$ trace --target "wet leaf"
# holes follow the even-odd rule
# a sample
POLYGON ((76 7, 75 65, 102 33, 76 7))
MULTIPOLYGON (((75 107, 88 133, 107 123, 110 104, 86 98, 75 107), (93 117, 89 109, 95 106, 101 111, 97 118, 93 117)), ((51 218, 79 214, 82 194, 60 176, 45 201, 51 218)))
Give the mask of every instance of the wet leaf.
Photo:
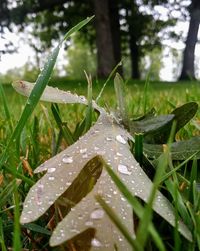
MULTIPOLYGON (((70 103, 72 104, 77 103, 87 105, 88 103, 87 99, 83 96, 79 96, 76 94, 74 94, 69 91, 64 91, 57 88, 49 87, 51 86, 46 86, 46 87, 40 99, 41 101, 45 101, 55 103, 63 103, 65 104, 70 103)), ((12 84, 13 88, 19 93, 25 96, 29 97, 30 93, 31 93, 33 88, 34 88, 35 83, 31 83, 26 81, 19 80, 21 81, 16 81, 13 83, 12 84)), ((95 109, 101 112, 103 109, 96 104, 94 100, 92 103, 92 104, 95 109)))
POLYGON ((138 133, 143 133, 145 142, 150 143, 166 143, 166 142, 169 137, 170 132, 172 123, 174 116, 175 115, 171 114, 170 115, 150 116, 148 116, 141 120, 137 121, 132 121, 131 124, 131 132, 138 133))
MULTIPOLYGON (((136 161, 131 153, 127 142, 131 137, 128 132, 117 124, 113 117, 105 113, 102 113, 94 126, 82 137, 75 143, 60 153, 37 168, 34 172, 39 172, 48 171, 30 190, 26 198, 21 218, 21 223, 28 223, 37 219, 68 189, 74 180, 87 163, 97 155, 101 156, 106 163, 116 172, 127 187, 134 195, 140 198, 144 201, 147 201, 150 195, 152 183, 136 161)), ((132 215, 132 209, 129 204, 113 183, 106 172, 103 169, 102 173, 92 191, 76 205, 62 221, 57 226, 51 238, 50 242, 52 246, 58 245, 67 240, 71 239, 78 233, 85 230, 89 227, 94 227, 96 230, 95 240, 93 242, 93 250, 113 250, 112 248, 115 242, 120 250, 131 250, 129 245, 114 225, 103 212, 101 207, 94 199, 94 194, 100 194, 109 205, 121 218, 123 224, 125 224, 129 232, 133 234, 132 215), (107 247, 108 243, 111 246, 107 247)), ((172 225, 174 225, 175 220, 172 206, 166 198, 158 191, 156 197, 154 204, 153 209, 172 225)), ((191 234, 184 224, 180 222, 179 230, 187 239, 191 240, 191 234)))
MULTIPOLYGON (((192 138, 188 140, 175 142, 171 144, 170 152, 173 160, 185 160, 196 153, 197 153, 195 157, 195 158, 199 159, 200 157, 200 137, 198 136, 194 137, 192 137, 192 138)), ((163 152, 163 145, 153 144, 148 144, 144 143, 144 151, 150 159, 151 158, 158 158, 163 152)))
POLYGON ((174 120, 176 120, 176 132, 177 132, 183 127, 193 118, 196 113, 198 109, 198 104, 195 102, 189 102, 185 104, 173 110, 173 111, 170 113, 175 115, 174 120))

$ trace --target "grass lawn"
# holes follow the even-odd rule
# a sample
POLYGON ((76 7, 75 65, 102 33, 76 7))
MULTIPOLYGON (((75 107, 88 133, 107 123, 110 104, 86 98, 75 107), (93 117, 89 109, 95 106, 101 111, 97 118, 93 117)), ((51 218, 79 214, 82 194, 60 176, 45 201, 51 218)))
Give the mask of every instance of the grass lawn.
MULTIPOLYGON (((45 161, 68 146, 68 142, 61 132, 63 129, 66 134, 70 130, 73 136, 77 133, 77 124, 80 129, 80 123, 85 117, 85 106, 77 104, 60 104, 58 114, 60 119, 62 119, 62 130, 59 128, 58 123, 52 113, 52 108, 50 103, 40 102, 37 106, 33 114, 23 130, 19 141, 12 143, 7 156, 0 173, 0 246, 2 251, 9 250, 12 246, 14 250, 35 250, 88 250, 86 249, 75 249, 73 245, 78 246, 76 240, 74 244, 62 245, 56 248, 49 247, 48 241, 54 227, 56 220, 60 212, 57 208, 52 206, 49 211, 34 223, 29 223, 20 228, 19 217, 22 210, 22 204, 30 188, 41 176, 41 174, 33 175, 33 170, 45 161)), ((190 181, 200 182, 199 178, 198 162, 196 160, 186 163, 179 176, 172 176, 181 192, 176 195, 181 197, 174 198, 170 192, 170 184, 163 185, 162 189, 168 198, 177 208, 179 214, 183 215, 187 211, 187 220, 196 224, 195 228, 192 224, 190 230, 194 232, 195 244, 190 244, 175 230, 162 220, 160 216, 155 215, 153 221, 163 241, 166 245, 165 249, 160 249, 155 246, 151 238, 148 238, 146 244, 146 250, 172 250, 193 251, 198 250, 198 244, 200 247, 200 232, 199 234, 200 222, 199 213, 200 208, 194 200, 200 197, 198 188, 196 193, 195 186, 196 183, 192 183, 195 191, 190 191, 190 195, 183 189, 191 189, 190 181), (188 167, 192 169, 194 180, 188 173, 188 167), (191 202, 186 201, 192 197, 191 202)), ((154 108, 157 115, 164 114, 168 114, 177 107, 192 101, 200 105, 200 83, 196 82, 179 82, 175 83, 157 82, 151 82, 147 84, 143 81, 133 81, 129 80, 126 84, 125 92, 128 105, 129 118, 138 118, 154 108)), ((8 84, 3 86, 8 108, 8 114, 5 110, 5 106, 1 95, 0 102, 0 155, 4 152, 6 146, 12 132, 19 119, 26 102, 26 98, 16 93, 12 87, 8 84)), ((72 81, 62 78, 50 80, 50 85, 74 93, 87 96, 87 85, 86 81, 72 81)), ((198 108, 196 115, 176 136, 177 140, 189 139, 193 136, 198 136, 200 127, 200 113, 198 108)), ((117 103, 112 80, 106 87, 99 103, 103 106, 110 112, 116 109, 117 103)), ((96 82, 94 79, 93 84, 93 98, 95 99, 102 87, 103 81, 96 82)), ((183 161, 175 161, 173 168, 179 166, 183 161)))

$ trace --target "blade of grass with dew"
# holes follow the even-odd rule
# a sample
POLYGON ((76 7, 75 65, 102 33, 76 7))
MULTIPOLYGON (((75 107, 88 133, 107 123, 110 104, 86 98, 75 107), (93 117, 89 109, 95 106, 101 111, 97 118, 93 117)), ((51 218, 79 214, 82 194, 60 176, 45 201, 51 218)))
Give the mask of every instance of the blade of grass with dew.
POLYGON ((129 121, 128 117, 127 106, 125 97, 124 82, 121 76, 117 73, 114 79, 114 84, 115 92, 116 96, 117 104, 119 108, 120 115, 124 124, 128 127, 129 127, 129 121))
POLYGON ((134 148, 135 152, 135 155, 134 155, 137 162, 141 165, 142 165, 143 155, 143 134, 141 133, 136 133, 135 136, 135 144, 134 148))
POLYGON ((174 209, 175 219, 174 236, 174 247, 175 245, 174 249, 177 251, 180 251, 181 242, 179 233, 178 228, 179 213, 178 215, 179 207, 179 200, 180 200, 178 191, 178 187, 177 183, 173 184, 176 186, 174 190, 174 205, 175 211, 174 209))
POLYGON ((193 222, 193 233, 194 239, 193 248, 189 249, 193 251, 198 250, 194 248, 195 244, 194 245, 195 241, 198 248, 199 251, 200 249, 200 229, 199 231, 200 227, 200 220, 198 221, 197 222, 196 217, 200 217, 197 214, 195 218, 193 207, 188 200, 188 202, 186 204, 189 212, 191 216, 191 218, 193 222))
POLYGON ((14 231, 13 246, 13 250, 17 251, 21 251, 22 250, 21 245, 21 230, 19 221, 20 215, 19 197, 19 195, 17 189, 17 185, 15 181, 14 201, 15 206, 14 211, 14 231))
POLYGON ((116 71, 118 67, 122 65, 122 64, 121 60, 114 68, 111 72, 103 86, 99 94, 96 99, 96 103, 98 104, 99 99, 100 99, 105 88, 107 84, 110 80, 116 71))
MULTIPOLYGON (((138 201, 127 188, 124 184, 115 173, 109 166, 105 164, 104 166, 106 169, 108 173, 118 188, 124 196, 128 201, 132 207, 136 215, 141 219, 143 215, 144 209, 143 207, 138 201)), ((155 243, 159 249, 161 251, 165 251, 165 248, 162 240, 154 227, 152 223, 150 223, 149 228, 150 233, 155 243)))
POLYGON ((10 132, 14 131, 13 130, 13 126, 10 113, 8 106, 8 104, 5 94, 2 84, 0 84, 0 95, 2 99, 3 103, 4 110, 6 118, 6 120, 7 120, 9 124, 10 132))
POLYGON ((200 151, 197 152, 193 154, 188 158, 176 167, 175 167, 170 171, 164 175, 161 179, 160 183, 161 183, 171 176, 171 175, 177 171, 182 167, 185 166, 185 165, 188 161, 193 159, 200 151))
POLYGON ((56 104, 52 104, 51 107, 52 112, 55 120, 58 126, 62 133, 62 137, 63 136, 65 140, 68 145, 72 145, 74 142, 73 136, 70 130, 67 126, 68 125, 64 125, 61 119, 59 112, 58 106, 56 104))
POLYGON ((197 160, 195 157, 193 160, 191 172, 190 176, 190 180, 189 193, 189 201, 193 202, 194 203, 196 202, 193 199, 193 182, 196 180, 198 180, 198 169, 197 160))
MULTIPOLYGON (((146 243, 149 232, 149 226, 152 220, 153 212, 153 203, 160 184, 161 177, 162 177, 168 164, 168 159, 170 147, 170 144, 169 145, 165 145, 163 154, 159 161, 157 170, 156 171, 154 178, 153 183, 151 190, 150 195, 147 202, 141 221, 140 221, 136 237, 136 238, 140 244, 141 242, 142 247, 144 248, 145 243, 146 243)), ((172 128, 170 134, 169 141, 170 143, 173 136, 175 131, 176 125, 176 123, 173 123, 172 128)))
POLYGON ((85 71, 85 75, 88 83, 88 96, 87 94, 88 105, 86 110, 85 123, 85 130, 83 131, 87 132, 90 128, 92 124, 92 114, 93 110, 92 105, 92 83, 91 74, 89 77, 85 71))
POLYGON ((149 74, 148 74, 146 79, 144 89, 143 104, 143 113, 146 114, 147 110, 148 96, 149 82, 150 81, 149 76, 150 78, 149 74))
POLYGON ((15 128, 13 133, 10 138, 4 152, 1 157, 0 162, 0 167, 1 167, 7 155, 7 151, 8 149, 12 144, 18 138, 21 133, 22 130, 33 111, 39 101, 42 94, 45 88, 48 83, 52 73, 59 52, 63 42, 71 36, 72 34, 80 29, 93 19, 94 16, 91 17, 86 19, 82 21, 68 31, 62 40, 58 45, 53 51, 52 53, 45 64, 43 69, 37 79, 33 89, 29 97, 28 98, 24 109, 18 123, 15 128))
POLYGON ((107 204, 104 200, 99 194, 98 196, 97 194, 96 199, 108 215, 118 228, 126 239, 130 244, 135 251, 142 251, 140 244, 134 239, 133 238, 128 231, 124 225, 122 224, 120 219, 114 212, 107 204))
MULTIPOLYGON (((139 224, 139 227, 137 233, 136 239, 144 245, 146 243, 148 235, 148 229, 147 227, 150 223, 152 219, 153 210, 152 210, 154 199, 156 195, 156 193, 160 184, 161 177, 162 177, 168 164, 168 159, 170 147, 170 143, 171 143, 173 138, 175 134, 176 124, 176 122, 173 122, 171 130, 169 140, 168 139, 169 144, 163 146, 164 150, 164 151, 160 159, 159 160, 158 167, 156 170, 155 177, 154 175, 153 185, 151 189, 150 197, 149 198, 142 218, 139 224)), ((175 224, 176 226, 176 221, 175 224)))
POLYGON ((153 210, 153 204, 156 193, 160 184, 159 182, 167 165, 167 153, 164 153, 163 155, 162 162, 160 162, 156 171, 151 190, 150 196, 146 205, 145 208, 143 215, 139 224, 139 225, 136 237, 136 238, 140 244, 141 242, 142 247, 144 247, 149 233, 149 226, 152 220, 153 210))

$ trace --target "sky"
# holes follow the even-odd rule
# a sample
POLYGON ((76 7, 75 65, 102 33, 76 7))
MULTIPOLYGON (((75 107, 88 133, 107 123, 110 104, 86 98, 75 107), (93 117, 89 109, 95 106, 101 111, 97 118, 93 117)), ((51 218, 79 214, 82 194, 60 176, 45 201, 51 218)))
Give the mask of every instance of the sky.
MULTIPOLYGON (((12 69, 16 67, 21 67, 24 65, 34 57, 34 52, 30 46, 23 41, 17 34, 7 31, 4 36, 5 37, 0 37, 0 50, 2 49, 6 41, 15 41, 15 44, 18 48, 18 52, 11 54, 4 54, 0 55, 0 74, 4 74, 7 70, 12 69)), ((173 62, 173 58, 170 52, 170 47, 174 48, 178 50, 181 55, 185 45, 182 41, 177 42, 173 42, 170 40, 166 40, 162 42, 164 46, 163 55, 163 67, 160 73, 161 80, 170 81, 174 81, 175 77, 173 73, 173 69, 175 66, 173 62)), ((188 21, 184 22, 178 22, 175 28, 176 31, 183 34, 184 37, 186 37, 188 29, 188 21)), ((197 44, 195 53, 196 57, 196 61, 200 62, 200 44, 197 44)), ((64 57, 64 50, 62 50, 60 57, 64 57)), ((200 67, 198 67, 198 75, 200 78, 200 67)), ((198 37, 200 41, 200 30, 199 32, 198 37)), ((178 66, 179 72, 182 66, 178 66)), ((25 34, 21 34, 22 37, 27 35, 25 34)), ((59 57, 58 61, 59 63, 59 57)), ((61 67, 61 62, 60 65, 61 67)))

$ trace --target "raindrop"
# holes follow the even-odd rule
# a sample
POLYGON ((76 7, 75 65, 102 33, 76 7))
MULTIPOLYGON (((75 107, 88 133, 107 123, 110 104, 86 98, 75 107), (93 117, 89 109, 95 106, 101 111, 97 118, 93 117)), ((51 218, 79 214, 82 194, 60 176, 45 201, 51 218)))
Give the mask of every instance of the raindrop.
POLYGON ((82 148, 84 149, 80 149, 80 153, 86 153, 87 152, 87 148, 82 148))
POLYGON ((63 157, 62 162, 68 164, 72 163, 73 161, 73 157, 67 156, 69 157, 63 157))
POLYGON ((108 141, 112 141, 112 138, 108 137, 106 137, 107 142, 108 141))
POLYGON ((87 154, 83 154, 82 157, 83 158, 87 158, 89 156, 87 154))
POLYGON ((96 209, 90 214, 90 218, 93 219, 100 219, 104 217, 104 211, 101 209, 96 209))
POLYGON ((121 135, 117 135, 116 138, 116 139, 119 143, 126 144, 127 142, 121 135))
POLYGON ((55 180, 55 177, 51 176, 47 179, 49 179, 51 181, 55 180))
POLYGON ((94 149, 95 151, 99 150, 99 147, 96 147, 95 145, 94 149))
POLYGON ((48 169, 48 173, 52 173, 55 172, 56 169, 57 168, 53 167, 48 169))
POLYGON ((127 166, 123 165, 124 164, 119 164, 118 167, 118 171, 123 174, 129 175, 132 173, 128 170, 127 166))
POLYGON ((102 244, 98 239, 94 238, 93 238, 91 242, 91 245, 94 247, 102 247, 103 245, 102 244))
POLYGON ((87 99, 83 96, 79 96, 80 99, 85 102, 86 100, 87 99))
POLYGON ((120 157, 121 156, 123 156, 121 153, 117 152, 116 155, 120 157))
POLYGON ((86 221, 85 224, 85 226, 93 226, 93 222, 91 221, 86 221))

